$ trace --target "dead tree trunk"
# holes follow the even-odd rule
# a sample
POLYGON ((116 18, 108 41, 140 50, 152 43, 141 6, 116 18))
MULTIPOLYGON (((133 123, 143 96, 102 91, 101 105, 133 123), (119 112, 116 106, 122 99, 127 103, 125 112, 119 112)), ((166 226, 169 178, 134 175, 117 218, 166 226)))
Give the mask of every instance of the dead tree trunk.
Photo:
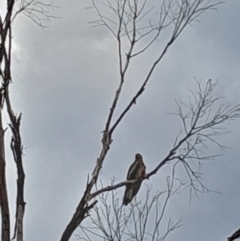
POLYGON ((5 160, 4 141, 4 132, 2 124, 2 109, 0 109, 0 206, 1 210, 2 228, 1 234, 2 232, 1 240, 4 241, 9 241, 10 239, 10 222, 9 211, 8 198, 6 180, 6 172, 5 167, 6 165, 5 160))

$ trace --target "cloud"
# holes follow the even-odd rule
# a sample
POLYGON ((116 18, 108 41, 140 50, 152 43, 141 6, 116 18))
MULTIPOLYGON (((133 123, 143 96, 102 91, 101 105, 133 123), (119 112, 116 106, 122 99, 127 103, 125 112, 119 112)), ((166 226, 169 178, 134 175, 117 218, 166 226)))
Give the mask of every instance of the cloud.
MULTIPOLYGON (((86 182, 87 173, 91 173, 101 147, 101 134, 119 80, 117 46, 116 41, 105 28, 91 28, 88 23, 97 17, 93 11, 84 9, 90 5, 88 1, 74 1, 70 2, 60 1, 61 8, 56 10, 56 15, 62 17, 51 22, 50 28, 42 30, 23 17, 16 21, 14 30, 13 79, 11 93, 14 111, 23 112, 22 127, 22 136, 25 149, 24 165, 26 170, 26 240, 57 240, 71 217, 83 192, 86 182)), ((146 90, 123 121, 113 137, 113 143, 100 176, 107 185, 113 175, 119 180, 125 180, 127 170, 137 152, 142 153, 147 166, 147 170, 151 170, 168 152, 181 126, 178 119, 167 113, 175 111, 174 99, 186 99, 190 89, 195 88, 194 77, 205 81, 210 78, 219 79, 218 93, 234 104, 239 102, 239 36, 238 25, 240 21, 238 12, 239 2, 230 2, 221 6, 218 11, 211 12, 201 17, 201 23, 188 27, 167 53, 162 62, 156 70, 146 90)), ((216 161, 204 164, 204 178, 209 185, 223 193, 204 195, 189 204, 189 193, 185 192, 174 199, 169 208, 169 214, 182 219, 184 226, 172 235, 179 240, 222 240, 230 234, 239 223, 237 210, 238 200, 239 166, 238 161, 239 129, 238 123, 229 127, 235 131, 222 140, 234 148, 216 161)), ((116 113, 119 114, 130 100, 136 89, 140 85, 153 58, 159 50, 156 44, 151 51, 140 60, 133 63, 132 70, 127 76, 126 84, 116 113)), ((167 168, 147 182, 157 188, 164 186, 165 177, 168 173, 167 168)), ((14 176, 15 171, 13 168, 8 175, 9 180, 14 176)), ((15 184, 11 181, 11 187, 15 184)))

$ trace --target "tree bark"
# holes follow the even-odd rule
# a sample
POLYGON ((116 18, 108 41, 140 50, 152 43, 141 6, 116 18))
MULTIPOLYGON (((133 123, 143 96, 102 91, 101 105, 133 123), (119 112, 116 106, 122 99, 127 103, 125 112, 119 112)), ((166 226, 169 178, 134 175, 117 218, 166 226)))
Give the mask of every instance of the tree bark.
POLYGON ((1 236, 1 240, 4 241, 10 241, 10 224, 9 209, 8 198, 6 181, 6 177, 5 172, 6 174, 5 167, 6 166, 5 159, 4 140, 4 131, 2 125, 2 109, 0 109, 0 201, 1 215, 2 221, 1 236))

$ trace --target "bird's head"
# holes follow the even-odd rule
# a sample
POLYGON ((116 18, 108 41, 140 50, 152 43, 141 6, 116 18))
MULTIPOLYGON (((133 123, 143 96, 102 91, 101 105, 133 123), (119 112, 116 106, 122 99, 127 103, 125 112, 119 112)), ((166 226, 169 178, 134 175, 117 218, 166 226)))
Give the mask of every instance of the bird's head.
POLYGON ((138 153, 137 153, 135 157, 137 161, 138 160, 142 160, 142 155, 138 153))

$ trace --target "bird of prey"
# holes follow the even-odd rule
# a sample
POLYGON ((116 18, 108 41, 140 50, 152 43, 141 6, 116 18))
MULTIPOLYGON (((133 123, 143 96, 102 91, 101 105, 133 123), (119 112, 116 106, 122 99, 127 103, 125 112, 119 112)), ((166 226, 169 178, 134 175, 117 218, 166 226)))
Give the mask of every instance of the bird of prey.
MULTIPOLYGON (((135 160, 133 164, 130 167, 128 171, 127 178, 127 180, 133 180, 138 178, 143 177, 146 175, 146 167, 143 161, 141 154, 137 153, 135 156, 135 160)), ((131 184, 127 184, 123 200, 123 205, 128 205, 136 195, 138 192, 140 188, 142 181, 138 181, 138 182, 131 184)))
POLYGON ((240 229, 238 230, 234 233, 233 233, 231 237, 228 238, 228 241, 234 241, 236 239, 240 238, 240 229))

